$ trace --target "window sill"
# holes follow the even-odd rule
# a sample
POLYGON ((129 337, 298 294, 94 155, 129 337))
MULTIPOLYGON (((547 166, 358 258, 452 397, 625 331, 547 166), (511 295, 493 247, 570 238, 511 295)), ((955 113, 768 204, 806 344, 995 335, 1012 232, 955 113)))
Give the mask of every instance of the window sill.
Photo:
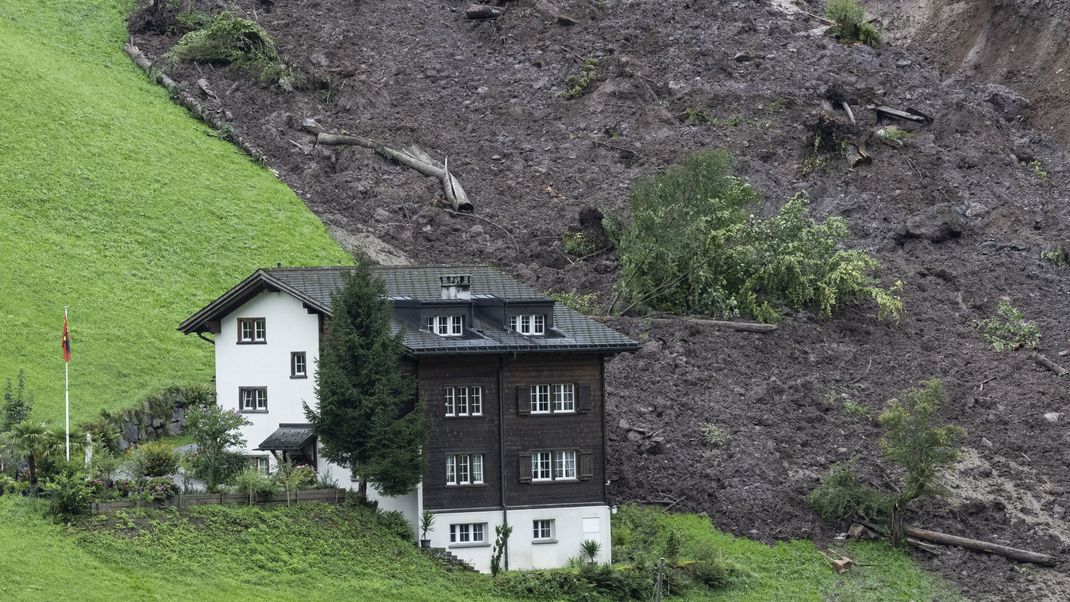
POLYGON ((569 483, 576 483, 582 480, 578 478, 561 478, 559 479, 532 479, 529 484, 540 485, 560 484, 569 483))
POLYGON ((473 542, 469 543, 459 543, 449 544, 448 549, 466 548, 482 548, 491 547, 491 544, 488 542, 473 542))
POLYGON ((264 409, 262 410, 239 410, 239 413, 244 414, 268 414, 269 412, 268 410, 264 409))
POLYGON ((295 380, 307 379, 308 378, 307 374, 305 375, 292 375, 291 374, 290 379, 295 380))
POLYGON ((579 412, 573 410, 567 411, 532 411, 527 414, 533 416, 573 416, 578 414, 579 412))
POLYGON ((534 545, 557 544, 559 540, 553 539, 535 539, 530 542, 534 545))
POLYGON ((450 419, 464 419, 477 418, 481 419, 486 417, 482 414, 469 414, 461 415, 453 414, 455 415, 446 414, 443 418, 450 419))
POLYGON ((448 488, 480 488, 487 487, 486 483, 448 483, 445 486, 448 488))
POLYGON ((236 342, 239 345, 254 345, 267 344, 266 340, 240 340, 236 342))

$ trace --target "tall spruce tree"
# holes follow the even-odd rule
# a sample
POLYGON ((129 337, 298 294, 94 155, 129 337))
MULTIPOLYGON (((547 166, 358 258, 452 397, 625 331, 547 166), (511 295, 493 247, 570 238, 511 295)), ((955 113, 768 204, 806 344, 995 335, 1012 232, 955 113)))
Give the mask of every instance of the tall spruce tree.
POLYGON ((17 386, 13 387, 11 379, 6 379, 3 391, 3 414, 1 418, 0 431, 9 431, 16 425, 28 419, 32 410, 33 395, 25 390, 25 376, 24 371, 20 369, 17 376, 17 386))
POLYGON ((415 381, 402 373, 401 362, 404 352, 402 333, 391 334, 392 307, 384 284, 363 263, 345 278, 344 286, 332 297, 332 315, 327 322, 316 375, 317 410, 305 404, 305 412, 322 446, 322 456, 334 463, 352 467, 359 484, 359 493, 366 498, 369 481, 384 495, 400 495, 412 489, 421 479, 425 464, 421 451, 427 425, 416 399, 415 381))

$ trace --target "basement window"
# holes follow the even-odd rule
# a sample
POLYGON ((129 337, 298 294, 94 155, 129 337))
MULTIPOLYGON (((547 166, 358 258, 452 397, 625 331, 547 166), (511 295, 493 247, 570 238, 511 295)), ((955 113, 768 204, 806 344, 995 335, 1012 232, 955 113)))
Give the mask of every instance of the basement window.
POLYGON ((482 544, 486 543, 486 539, 487 523, 467 523, 463 524, 450 524, 450 544, 482 544))

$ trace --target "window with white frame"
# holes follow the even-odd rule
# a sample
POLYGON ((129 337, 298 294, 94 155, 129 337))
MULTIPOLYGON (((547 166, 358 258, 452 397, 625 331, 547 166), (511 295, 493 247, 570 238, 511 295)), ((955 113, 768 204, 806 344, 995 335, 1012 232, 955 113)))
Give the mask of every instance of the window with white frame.
POLYGON ((577 478, 576 467, 576 451, 557 451, 553 452, 553 460, 554 464, 553 475, 553 480, 574 480, 577 478))
POLYGON ((446 482, 447 486, 476 485, 483 484, 483 454, 456 454, 446 456, 446 482))
POLYGON ((539 519, 533 521, 533 539, 536 541, 550 541, 554 539, 554 531, 555 521, 552 519, 539 519))
POLYGON ((556 384, 552 386, 552 406, 555 413, 561 412, 562 413, 575 412, 575 386, 572 384, 556 384))
POLYGON ((530 389, 530 411, 534 414, 551 412, 550 395, 550 385, 533 385, 530 389))
POLYGON ((238 343, 262 343, 266 342, 266 320, 263 318, 238 318, 238 343))
POLYGON ((520 334, 530 336, 540 336, 545 335, 546 329, 546 319, 544 314, 531 314, 529 315, 514 315, 510 316, 510 329, 520 334))
POLYGON ((444 391, 445 397, 445 415, 450 417, 469 416, 482 416, 482 391, 481 387, 475 386, 461 386, 459 387, 445 387, 444 391))
POLYGON ((531 457, 532 465, 532 481, 547 481, 552 480, 552 452, 534 452, 531 457))
POLYGON ((450 337, 458 337, 463 335, 463 329, 464 315, 452 315, 450 316, 430 316, 426 318, 426 330, 441 336, 450 337))
POLYGON ((242 412, 267 412, 267 391, 266 387, 239 387, 239 410, 242 412))
POLYGON ((487 523, 464 523, 460 524, 450 524, 450 544, 486 543, 487 523))
POLYGON ((291 352, 291 378, 307 378, 307 361, 305 352, 291 352))
POLYGON ((270 466, 268 456, 248 456, 250 467, 262 474, 267 475, 269 472, 270 466))

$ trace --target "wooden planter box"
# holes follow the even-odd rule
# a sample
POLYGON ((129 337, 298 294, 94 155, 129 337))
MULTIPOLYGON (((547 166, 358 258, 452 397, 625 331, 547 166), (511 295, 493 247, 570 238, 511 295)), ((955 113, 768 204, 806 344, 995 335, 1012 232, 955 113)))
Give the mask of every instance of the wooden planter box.
MULTIPOLYGON (((160 502, 146 502, 139 500, 121 500, 92 503, 92 510, 99 513, 131 508, 151 508, 155 509, 170 508, 179 509, 202 505, 249 505, 249 495, 241 493, 212 494, 206 493, 180 494, 160 502)), ((344 499, 346 490, 337 488, 299 491, 291 494, 290 503, 326 503, 337 504, 344 499)), ((287 506, 287 501, 285 493, 272 496, 258 495, 254 498, 253 504, 262 507, 287 506)))

